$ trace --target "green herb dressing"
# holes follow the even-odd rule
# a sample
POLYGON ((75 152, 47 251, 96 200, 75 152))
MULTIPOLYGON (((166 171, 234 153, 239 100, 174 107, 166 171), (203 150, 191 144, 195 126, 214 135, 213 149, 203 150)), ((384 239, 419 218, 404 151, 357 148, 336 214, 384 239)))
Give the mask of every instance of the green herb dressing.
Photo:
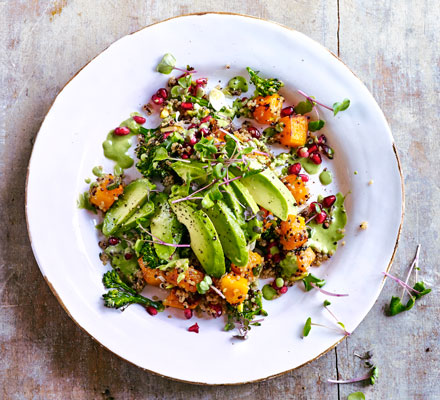
POLYGON ((306 172, 312 175, 316 174, 320 171, 321 165, 322 164, 316 164, 308 158, 300 158, 299 161, 304 169, 306 170, 306 172))
POLYGON ((308 243, 314 249, 323 253, 333 255, 337 248, 337 242, 344 237, 344 228, 347 222, 347 218, 346 211, 344 207, 344 203, 345 197, 339 192, 336 196, 336 200, 332 208, 332 221, 327 229, 324 228, 322 224, 318 224, 314 221, 311 221, 309 225, 310 231, 308 243))
POLYGON ((323 170, 320 174, 319 177, 321 184, 325 185, 325 186, 330 184, 331 182, 332 184, 332 174, 331 172, 327 170, 323 170))
MULTIPOLYGON (((103 143, 103 148, 105 157, 116 162, 115 169, 115 173, 121 173, 125 169, 129 168, 133 165, 134 161, 127 153, 132 144, 131 138, 139 133, 139 125, 131 117, 120 124, 119 126, 124 126, 130 128, 130 134, 123 136, 118 136, 114 134, 114 130, 109 132, 106 139, 103 143)), ((135 113, 131 116, 139 114, 135 113)))

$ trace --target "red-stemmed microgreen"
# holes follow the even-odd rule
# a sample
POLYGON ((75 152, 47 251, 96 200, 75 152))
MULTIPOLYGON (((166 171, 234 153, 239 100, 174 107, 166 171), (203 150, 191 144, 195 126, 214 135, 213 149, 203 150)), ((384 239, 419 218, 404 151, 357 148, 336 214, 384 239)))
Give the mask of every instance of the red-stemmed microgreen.
POLYGON ((392 296, 390 303, 388 312, 390 316, 394 316, 402 312, 410 310, 414 305, 416 300, 427 294, 431 292, 431 289, 427 289, 423 281, 416 281, 415 285, 412 287, 408 284, 411 273, 415 269, 417 272, 419 268, 418 265, 420 250, 421 246, 418 244, 415 256, 412 262, 406 278, 405 282, 397 278, 386 272, 382 273, 397 283, 403 288, 401 296, 402 297, 392 296), (405 293, 406 291, 410 297, 406 304, 402 303, 402 299, 405 293))
POLYGON ((298 94, 299 93, 306 98, 309 102, 313 104, 317 104, 333 112, 335 117, 339 112, 346 110, 350 105, 350 101, 349 99, 345 99, 341 102, 337 102, 333 104, 333 107, 330 107, 324 104, 309 96, 301 90, 298 90, 298 94))
POLYGON ((310 282, 310 284, 311 286, 319 291, 324 294, 329 296, 338 297, 345 297, 350 295, 348 294, 341 294, 329 292, 323 289, 316 284, 312 282, 310 282))
POLYGON ((338 380, 328 379, 327 381, 328 383, 341 384, 346 384, 358 382, 365 381, 369 380, 371 385, 374 385, 375 382, 378 377, 378 368, 374 365, 369 372, 365 375, 360 377, 347 380, 338 380))
POLYGON ((215 292, 223 299, 225 299, 226 298, 222 292, 217 288, 213 285, 210 285, 210 288, 215 292))
POLYGON ((329 308, 328 306, 332 304, 327 300, 325 300, 323 304, 324 307, 335 320, 337 324, 342 330, 344 333, 344 335, 348 336, 352 334, 346 330, 344 325, 329 308))

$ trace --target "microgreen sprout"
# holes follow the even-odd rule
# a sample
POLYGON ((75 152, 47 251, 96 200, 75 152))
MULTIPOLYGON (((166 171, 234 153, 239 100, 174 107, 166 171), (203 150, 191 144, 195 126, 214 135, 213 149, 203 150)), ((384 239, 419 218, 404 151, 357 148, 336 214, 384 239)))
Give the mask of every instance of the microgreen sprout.
MULTIPOLYGON (((333 112, 336 117, 337 113, 345 110, 350 106, 350 101, 349 99, 345 99, 341 102, 337 102, 333 104, 333 108, 326 105, 307 95, 307 94, 300 90, 298 90, 298 94, 299 93, 307 99, 312 105, 317 104, 333 112)), ((322 123, 321 129, 324 125, 322 123)), ((310 109, 309 113, 312 110, 310 109)))
POLYGON ((341 294, 329 292, 323 289, 316 284, 317 283, 310 282, 310 284, 311 286, 319 291, 324 294, 330 296, 339 297, 343 297, 350 296, 347 294, 341 294))
POLYGON ((339 320, 334 313, 330 310, 328 306, 332 304, 327 300, 325 300, 323 304, 324 307, 335 320, 337 324, 342 330, 344 334, 344 335, 349 336, 351 333, 346 330, 344 324, 341 322, 339 320))
POLYGON ((362 392, 358 391, 359 392, 355 392, 348 395, 347 400, 365 400, 365 396, 362 392))
POLYGON ((367 379, 372 386, 375 382, 378 377, 378 373, 379 371, 377 366, 373 366, 367 374, 358 378, 355 378, 347 380, 336 380, 328 379, 327 381, 328 383, 343 384, 353 383, 363 381, 367 381, 367 379))
MULTIPOLYGON (((413 287, 408 284, 411 273, 415 268, 416 272, 419 270, 418 264, 421 245, 419 244, 417 247, 416 253, 411 265, 405 281, 399 279, 386 272, 382 273, 403 287, 401 297, 392 296, 389 307, 389 315, 392 316, 396 315, 402 312, 410 310, 414 305, 416 300, 427 294, 431 292, 431 289, 426 289, 424 281, 417 281, 413 287), (409 296, 409 300, 405 304, 401 303, 406 291, 409 296)), ((416 281, 417 279, 417 273, 416 274, 416 281)))

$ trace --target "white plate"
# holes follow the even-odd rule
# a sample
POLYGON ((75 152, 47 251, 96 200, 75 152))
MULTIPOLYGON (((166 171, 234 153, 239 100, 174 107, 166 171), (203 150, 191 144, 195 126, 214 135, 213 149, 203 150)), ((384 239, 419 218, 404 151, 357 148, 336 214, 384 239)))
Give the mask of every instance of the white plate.
POLYGON ((124 313, 103 307, 101 277, 105 270, 98 258, 97 234, 90 214, 76 207, 77 195, 86 189, 84 178, 91 176, 91 169, 96 165, 112 166, 103 157, 101 145, 108 131, 134 111, 139 111, 159 86, 164 86, 168 78, 155 72, 156 65, 165 52, 171 52, 181 66, 191 65, 213 81, 224 81, 237 74, 246 76, 245 67, 249 66, 285 81, 284 91, 289 99, 301 99, 294 93, 298 88, 330 105, 347 97, 351 99, 351 108, 335 116, 324 110, 320 113, 327 122, 325 132, 336 152, 336 159, 330 164, 335 174, 336 187, 344 193, 351 192, 346 201, 348 216, 345 244, 331 260, 313 273, 327 280, 326 290, 349 293, 349 298, 332 298, 332 309, 350 332, 355 329, 373 305, 383 285, 383 272, 389 268, 397 244, 403 213, 403 188, 401 174, 392 136, 383 114, 367 89, 342 62, 320 45, 304 35, 273 23, 237 15, 205 14, 180 17, 150 26, 116 42, 84 68, 60 93, 46 117, 38 135, 30 161, 27 188, 27 220, 34 253, 41 270, 51 289, 74 321, 104 346, 137 366, 174 379, 206 384, 234 384, 267 378, 303 365, 326 352, 342 340, 342 336, 329 330, 314 328, 306 339, 301 338, 302 326, 309 315, 314 321, 333 324, 321 307, 325 296, 316 291, 304 293, 300 283, 276 301, 265 303, 269 315, 260 327, 251 330, 249 341, 232 340, 231 332, 222 331, 224 320, 199 320, 200 334, 193 334, 186 330, 195 320, 187 321, 177 312, 169 319, 166 312, 152 318, 140 306, 131 306, 124 313), (368 220, 369 228, 361 232, 358 224, 368 220))

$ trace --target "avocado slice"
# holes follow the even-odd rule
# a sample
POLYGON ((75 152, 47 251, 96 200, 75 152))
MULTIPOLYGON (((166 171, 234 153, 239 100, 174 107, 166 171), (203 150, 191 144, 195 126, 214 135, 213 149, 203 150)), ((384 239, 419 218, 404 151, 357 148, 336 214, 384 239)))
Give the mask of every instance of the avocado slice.
POLYGON ((223 200, 217 200, 213 206, 205 210, 212 222, 218 234, 225 255, 237 266, 244 266, 248 264, 249 254, 245 234, 236 219, 233 213, 223 200))
POLYGON ((194 181, 201 184, 206 183, 207 179, 206 168, 202 168, 207 164, 196 161, 186 162, 177 161, 171 165, 173 169, 181 179, 187 183, 194 181))
MULTIPOLYGON (((245 186, 241 182, 239 179, 230 183, 231 186, 237 198, 246 208, 254 214, 258 213, 260 210, 257 204, 245 186)), ((255 217, 246 222, 244 215, 244 211, 242 212, 243 218, 243 227, 249 241, 252 242, 258 239, 261 235, 262 225, 262 221, 255 217)))
POLYGON ((222 188, 224 190, 223 195, 223 199, 226 204, 232 211, 235 217, 238 222, 242 228, 245 224, 244 215, 245 206, 239 200, 237 196, 232 188, 231 184, 223 185, 222 188))
MULTIPOLYGON (((152 234, 164 242, 176 244, 180 243, 182 237, 183 227, 173 212, 168 202, 168 196, 164 193, 160 193, 154 200, 157 207, 157 211, 151 221, 150 229, 152 234)), ((157 255, 160 259, 167 260, 172 256, 176 249, 175 247, 154 243, 155 250, 157 255)))
POLYGON ((224 254, 219 237, 213 224, 207 214, 201 210, 196 210, 184 201, 172 204, 173 196, 170 199, 170 205, 173 211, 176 215, 179 222, 186 226, 190 235, 191 243, 191 247, 205 271, 209 275, 219 278, 225 273, 225 263, 224 254))
POLYGON ((109 236, 117 232, 128 219, 142 206, 147 199, 151 190, 156 187, 147 179, 143 178, 134 181, 125 187, 124 192, 122 195, 107 212, 104 219, 102 231, 104 235, 109 236))
POLYGON ((140 219, 146 219, 147 222, 142 224, 145 226, 149 225, 149 218, 147 218, 153 215, 155 208, 154 204, 152 201, 148 201, 143 204, 141 208, 136 211, 122 226, 122 230, 125 231, 130 229, 136 227, 137 223, 140 219))
MULTIPOLYGON (((258 204, 278 217, 283 221, 287 220, 288 216, 297 213, 297 208, 292 194, 270 168, 266 168, 262 172, 240 179, 242 183, 248 190, 255 201, 258 204)), ((255 170, 264 168, 261 164, 255 160, 251 160, 251 168, 255 170)))

